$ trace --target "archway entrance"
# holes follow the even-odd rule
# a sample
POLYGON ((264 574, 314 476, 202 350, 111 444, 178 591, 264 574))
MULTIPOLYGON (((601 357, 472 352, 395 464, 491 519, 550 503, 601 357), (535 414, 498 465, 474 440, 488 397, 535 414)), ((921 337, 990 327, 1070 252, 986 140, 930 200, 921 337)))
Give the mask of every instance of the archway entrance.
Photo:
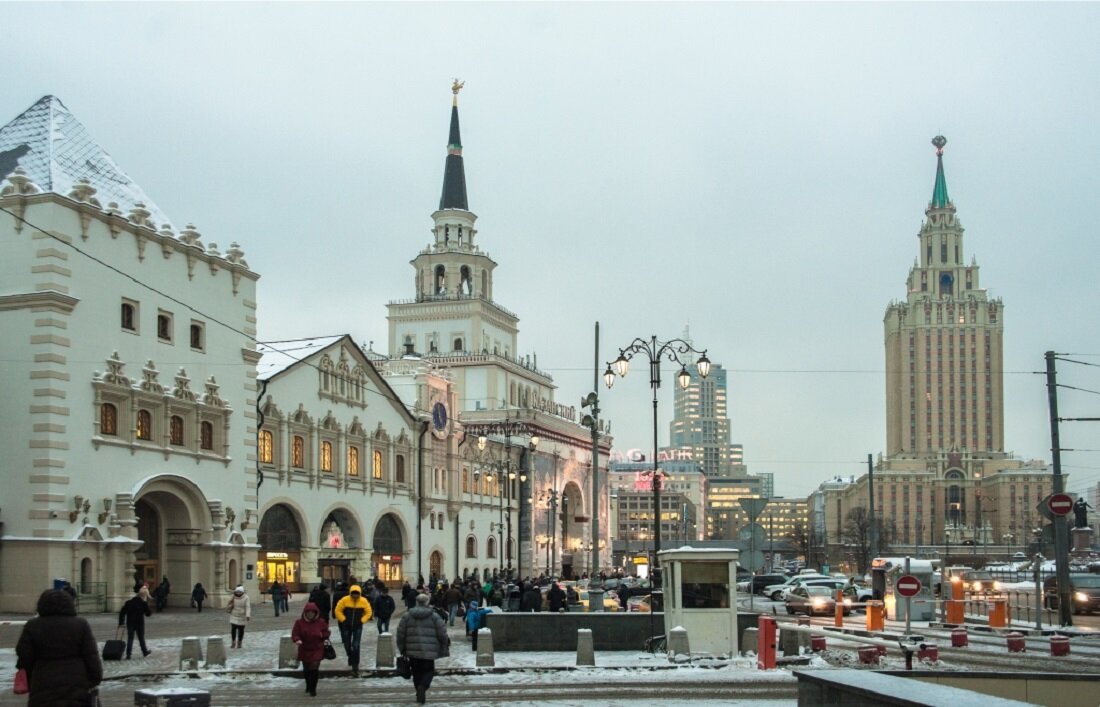
POLYGON ((583 561, 583 555, 579 549, 585 537, 585 530, 588 519, 585 514, 583 496, 579 487, 575 483, 569 482, 562 490, 560 525, 561 531, 559 541, 562 549, 561 558, 562 566, 561 577, 573 579, 578 578, 583 561))
POLYGON ((137 527, 139 540, 143 542, 142 546, 135 552, 135 584, 145 583, 151 588, 157 586, 160 580, 160 558, 162 541, 161 537, 159 516, 151 504, 143 499, 135 503, 135 513, 138 519, 137 527))
POLYGON ((289 508, 281 503, 267 510, 261 520, 257 535, 258 542, 261 546, 258 562, 258 578, 261 592, 266 592, 275 581, 288 588, 293 592, 302 591, 300 584, 300 562, 301 534, 297 521, 289 508))
POLYGON ((134 552, 135 580, 148 583, 152 590, 164 580, 177 589, 166 596, 166 606, 186 606, 189 601, 190 588, 196 582, 211 582, 212 578, 202 574, 211 572, 212 566, 203 563, 204 555, 203 543, 209 540, 207 533, 212 521, 206 501, 201 491, 188 479, 172 475, 166 475, 149 480, 138 493, 134 505, 138 536, 143 545, 134 552))
POLYGON ((376 577, 385 583, 390 589, 400 588, 404 579, 402 564, 404 549, 403 533, 397 519, 393 514, 386 514, 381 517, 375 527, 371 544, 373 549, 372 564, 375 569, 376 577))

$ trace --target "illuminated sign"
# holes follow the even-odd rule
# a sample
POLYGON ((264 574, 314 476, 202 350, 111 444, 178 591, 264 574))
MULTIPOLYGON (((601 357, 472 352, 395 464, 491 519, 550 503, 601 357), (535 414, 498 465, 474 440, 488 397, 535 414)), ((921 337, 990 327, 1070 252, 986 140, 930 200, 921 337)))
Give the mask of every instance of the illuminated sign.
POLYGON ((289 559, 289 554, 285 552, 270 552, 266 553, 266 559, 289 559))

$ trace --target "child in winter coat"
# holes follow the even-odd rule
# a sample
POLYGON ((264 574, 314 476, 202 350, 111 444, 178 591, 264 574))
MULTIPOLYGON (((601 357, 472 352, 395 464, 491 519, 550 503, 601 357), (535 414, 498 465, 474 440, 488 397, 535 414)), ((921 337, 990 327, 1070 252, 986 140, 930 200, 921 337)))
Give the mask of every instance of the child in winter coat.
POLYGON ((467 634, 471 639, 472 650, 476 653, 477 647, 477 638, 478 630, 484 626, 483 616, 492 612, 489 608, 479 608, 478 602, 474 601, 469 604, 466 616, 466 628, 467 634))

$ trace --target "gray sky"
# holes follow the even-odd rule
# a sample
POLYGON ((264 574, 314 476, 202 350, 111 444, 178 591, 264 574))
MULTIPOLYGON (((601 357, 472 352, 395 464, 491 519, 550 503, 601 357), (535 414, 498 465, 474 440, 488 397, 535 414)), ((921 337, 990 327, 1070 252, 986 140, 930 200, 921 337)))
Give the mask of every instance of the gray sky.
MULTIPOLYGON (((260 336, 268 340, 346 332, 385 350, 387 301, 414 296, 411 259, 426 244, 442 181, 453 76, 467 81, 459 103, 470 207, 478 216, 480 245, 498 262, 494 297, 521 317, 520 353, 533 353, 558 382, 558 401, 574 404, 592 387, 593 321, 602 322, 601 362, 637 337, 675 338, 689 322, 694 342, 730 370, 730 417, 751 472, 774 472, 779 495, 804 495, 832 475, 862 473, 866 456, 885 447, 882 319, 888 302, 903 297, 934 175, 933 135, 944 133, 947 186, 966 230, 966 257, 976 256, 985 286, 1006 305, 1006 446, 1026 459, 1051 456, 1042 358, 1048 348, 1100 365, 1100 330, 1097 326, 1097 157, 1100 152, 1100 4, 470 4, 5 4, 1 63, 0 122, 7 122, 48 92, 57 95, 178 226, 193 221, 208 242, 239 242, 259 274, 260 336)), ((619 449, 652 446, 650 392, 644 366, 600 395, 619 449)), ((1064 453, 1073 492, 1100 479, 1100 453, 1064 453)), ((1100 449, 1100 423, 1064 423, 1062 447, 1100 449)), ((1100 394, 1063 390, 1061 415, 1100 417, 1100 394)), ((1100 368, 1061 364, 1061 382, 1100 392, 1100 368)), ((674 383, 670 368, 660 395, 660 432, 665 441, 674 383)))

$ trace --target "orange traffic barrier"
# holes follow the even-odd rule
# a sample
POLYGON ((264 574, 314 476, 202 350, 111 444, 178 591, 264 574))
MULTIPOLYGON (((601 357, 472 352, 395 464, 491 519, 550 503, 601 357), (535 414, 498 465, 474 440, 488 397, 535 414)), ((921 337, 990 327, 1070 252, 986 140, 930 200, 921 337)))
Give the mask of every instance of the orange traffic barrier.
POLYGON ((989 604, 989 626, 993 628, 1004 628, 1008 626, 1007 611, 1007 599, 992 599, 989 604))
POLYGON ((844 611, 843 596, 843 591, 839 589, 836 592, 836 601, 834 623, 836 627, 843 627, 843 615, 844 611))
POLYGON ((767 670, 776 669, 777 647, 776 642, 777 634, 775 618, 760 614, 758 618, 758 669, 767 670))
POLYGON ((965 602, 961 600, 953 600, 945 600, 946 614, 946 623, 952 625, 960 625, 965 623, 965 602))
POLYGON ((884 603, 880 601, 869 601, 866 606, 866 630, 871 631, 880 631, 884 630, 884 603))

